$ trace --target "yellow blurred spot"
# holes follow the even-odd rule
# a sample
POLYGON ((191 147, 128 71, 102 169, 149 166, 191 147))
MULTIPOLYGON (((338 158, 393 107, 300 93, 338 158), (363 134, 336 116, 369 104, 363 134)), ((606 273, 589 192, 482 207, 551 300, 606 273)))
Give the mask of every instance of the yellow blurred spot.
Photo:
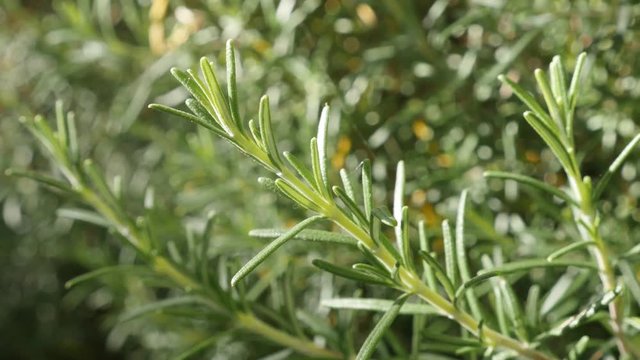
POLYGON ((525 160, 531 163, 536 164, 540 162, 540 157, 538 153, 530 150, 526 150, 528 151, 525 151, 525 160))
POLYGON ((359 19, 367 26, 371 27, 375 25, 377 21, 377 19, 376 15, 374 11, 369 5, 365 4, 359 4, 356 8, 356 12, 359 19))
POLYGON ((427 196, 425 191, 419 189, 414 191, 411 195, 411 202, 413 206, 419 207, 424 205, 427 199, 427 196))
POLYGON ((203 16, 184 6, 178 6, 175 10, 173 15, 177 21, 171 30, 171 34, 167 37, 165 33, 165 22, 169 4, 169 0, 153 0, 149 12, 149 17, 150 23, 148 31, 149 42, 149 46, 153 54, 162 54, 178 47, 188 40, 190 36, 201 28, 203 23, 203 16))
POLYGON ((446 154, 441 154, 436 157, 436 159, 437 165, 441 167, 446 168, 450 167, 453 163, 453 159, 450 155, 446 154))
POLYGON ((346 157, 351 149, 351 140, 345 136, 341 136, 338 141, 336 147, 336 151, 331 160, 332 166, 336 169, 340 169, 344 167, 346 157))
POLYGON ((443 239, 441 238, 436 238, 431 244, 431 251, 438 253, 443 253, 444 251, 444 246, 443 239))
POLYGON ((437 213, 432 205, 428 203, 425 203, 423 207, 422 205, 421 211, 423 216, 424 216, 425 222, 428 227, 434 227, 439 226, 439 225, 441 221, 441 216, 437 213))
POLYGON ((285 226, 288 230, 288 228, 291 228, 297 224, 297 221, 293 219, 289 219, 285 221, 285 226))
POLYGON ((150 24, 148 32, 150 49, 155 54, 160 54, 164 52, 166 48, 165 39, 165 33, 163 21, 166 15, 168 4, 168 0, 154 0, 150 8, 149 13, 150 24))
POLYGON ((271 46, 267 41, 260 39, 258 40, 257 40, 252 44, 254 49, 259 53, 262 54, 266 53, 270 48, 271 46))
POLYGON ((433 136, 433 132, 429 126, 428 126, 424 120, 420 119, 415 121, 414 121, 412 125, 412 130, 414 134, 418 139, 423 140, 431 140, 433 136))

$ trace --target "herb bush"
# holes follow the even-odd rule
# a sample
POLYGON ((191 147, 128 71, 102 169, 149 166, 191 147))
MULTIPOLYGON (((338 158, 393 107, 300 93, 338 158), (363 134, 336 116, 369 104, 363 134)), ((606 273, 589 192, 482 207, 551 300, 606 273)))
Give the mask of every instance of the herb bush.
MULTIPOLYGON (((636 357, 638 287, 635 274, 636 168, 631 151, 636 144, 634 116, 634 6, 575 2, 469 5, 439 1, 425 5, 312 2, 287 8, 287 3, 252 2, 224 5, 213 2, 194 6, 156 1, 148 7, 126 2, 59 2, 42 12, 57 14, 9 42, 16 50, 4 56, 8 64, 23 64, 5 74, 12 87, 30 95, 23 103, 10 90, 2 95, 3 105, 11 110, 2 124, 6 138, 9 174, 34 178, 54 189, 53 195, 42 193, 27 180, 14 180, 2 194, 6 229, 24 242, 12 249, 9 268, 16 277, 29 270, 62 294, 46 269, 62 258, 89 272, 69 281, 64 307, 82 305, 109 311, 101 320, 112 329, 106 344, 135 358, 147 354, 155 358, 220 357, 243 358, 371 358, 561 358, 636 357), (32 152, 16 127, 15 114, 29 114, 22 119, 53 160, 50 176, 25 170, 47 166, 48 158, 32 152), (215 63, 227 64, 227 81, 206 58, 200 62, 201 74, 172 70, 186 91, 164 76, 170 67, 188 68, 214 44, 215 63), (143 108, 149 101, 165 104, 152 106, 201 125, 198 129, 143 108), (55 114, 56 132, 42 117, 29 115, 31 110, 55 114), (223 39, 237 38, 239 62, 230 46, 222 57, 223 39), (35 65, 48 70, 27 80, 20 76, 35 65), (50 111, 53 97, 65 99, 76 112, 67 112, 61 101, 50 111), (50 248, 55 252, 43 266, 37 262, 50 248), (10 267, 26 258, 39 266, 10 267), (248 162, 235 148, 257 160, 248 162), (547 73, 532 70, 550 64, 547 73), (38 41, 38 30, 50 35, 38 41), (292 29, 307 31, 294 37, 292 29), (78 58, 79 45, 87 51, 78 58), (34 243, 38 250, 24 253, 34 243)), ((30 10, 9 2, 3 16, 8 19, 30 19, 30 10)), ((55 275, 69 280, 68 270, 55 275)))

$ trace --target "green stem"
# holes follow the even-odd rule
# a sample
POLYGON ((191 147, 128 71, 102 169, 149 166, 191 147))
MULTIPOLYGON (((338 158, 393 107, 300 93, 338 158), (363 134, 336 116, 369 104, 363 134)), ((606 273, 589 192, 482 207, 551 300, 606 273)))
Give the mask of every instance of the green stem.
MULTIPOLYGON (((613 291, 616 286, 616 277, 612 266, 610 260, 609 250, 601 236, 597 218, 597 211, 592 202, 592 195, 591 188, 582 180, 579 175, 575 178, 570 178, 571 189, 573 190, 575 198, 578 200, 579 206, 571 205, 574 216, 574 221, 583 240, 588 241, 593 241, 596 245, 590 247, 590 252, 599 270, 599 275, 603 288, 603 292, 613 291)), ((636 352, 629 347, 625 338, 623 324, 624 318, 622 297, 619 297, 609 304, 610 324, 613 333, 616 339, 616 344, 621 356, 626 356, 631 352, 636 352)))
POLYGON ((302 340, 279 330, 271 326, 249 313, 240 312, 236 314, 237 323, 243 328, 270 340, 275 343, 291 348, 302 354, 309 356, 322 358, 339 359, 344 357, 341 353, 336 352, 319 347, 314 343, 306 340, 302 340))
MULTIPOLYGON (((252 314, 239 311, 231 314, 240 326, 251 332, 270 340, 276 344, 293 349, 302 354, 315 357, 338 359, 343 357, 341 353, 322 348, 310 341, 298 338, 288 334, 262 321, 252 314)), ((114 225, 119 233, 124 237, 139 251, 147 256, 150 254, 146 243, 137 228, 128 221, 120 216, 96 194, 84 185, 80 185, 78 191, 83 198, 114 225)), ((169 278, 186 291, 197 291, 210 298, 211 294, 207 291, 204 286, 165 258, 160 256, 152 256, 149 260, 155 271, 169 278)))
MULTIPOLYGON (((399 272, 400 278, 405 292, 415 294, 438 310, 445 316, 456 321, 466 329, 475 335, 479 337, 479 324, 471 315, 457 307, 439 294, 424 284, 416 273, 404 267, 400 267, 399 272)), ((353 236, 364 244, 371 247, 374 253, 390 270, 395 267, 396 261, 390 252, 383 247, 372 247, 374 243, 369 234, 351 220, 341 211, 334 211, 332 217, 327 214, 337 224, 353 236)), ((547 355, 531 348, 525 344, 504 335, 484 325, 482 332, 482 341, 488 345, 512 350, 529 359, 538 360, 548 360, 552 358, 547 355)))

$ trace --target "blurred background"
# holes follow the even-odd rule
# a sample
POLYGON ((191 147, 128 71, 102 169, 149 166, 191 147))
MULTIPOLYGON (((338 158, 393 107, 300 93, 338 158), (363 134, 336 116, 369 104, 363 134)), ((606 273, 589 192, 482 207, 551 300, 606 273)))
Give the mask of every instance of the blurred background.
MULTIPOLYGON (((597 177, 638 130, 640 83, 640 6, 631 1, 565 0, 308 1, 284 0, 209 1, 169 0, 76 0, 29 1, 1 0, 0 13, 0 303, 0 359, 133 359, 164 358, 169 347, 190 335, 188 324, 180 328, 167 321, 119 323, 118 313, 153 296, 134 277, 109 278, 67 290, 63 284, 80 273, 125 261, 133 255, 107 229, 58 216, 74 200, 39 186, 31 180, 5 177, 5 168, 56 170, 17 119, 42 114, 51 120, 56 99, 64 100, 65 110, 75 112, 82 153, 98 162, 108 178, 120 175, 126 188, 125 201, 132 214, 140 212, 149 189, 155 189, 155 215, 163 227, 156 232, 164 238, 183 238, 182 227, 212 211, 225 215, 216 228, 217 253, 251 255, 264 243, 246 236, 251 228, 284 226, 300 218, 301 210, 259 186, 255 178, 264 172, 222 141, 182 121, 145 108, 151 101, 179 107, 187 95, 169 75, 170 67, 190 68, 204 55, 223 66, 225 40, 234 38, 240 65, 238 76, 242 117, 256 117, 260 95, 270 95, 276 135, 281 148, 305 155, 323 103, 331 104, 332 165, 354 173, 360 160, 373 158, 377 202, 388 203, 396 161, 405 160, 407 167, 407 198, 416 220, 424 219, 436 238, 440 220, 453 214, 460 190, 471 185, 470 235, 477 243, 472 256, 500 243, 508 249, 507 256, 546 253, 572 234, 557 222, 567 215, 549 200, 533 199, 534 193, 509 183, 484 183, 482 170, 493 169, 521 172, 560 186, 565 181, 549 151, 520 120, 523 108, 495 78, 503 72, 533 90, 532 69, 545 66, 556 53, 570 69, 579 53, 587 50, 589 81, 577 113, 576 135, 586 174, 597 177)), ((616 227, 604 225, 605 236, 613 239, 614 247, 637 242, 640 187, 637 172, 640 157, 635 156, 624 167, 602 207, 616 222, 616 227)), ((296 265, 296 284, 315 281, 306 248, 280 254, 274 263, 296 265)), ((230 329, 228 341, 213 351, 212 358, 257 358, 237 343, 230 329)), ((354 293, 353 284, 346 283, 335 293, 354 293)), ((302 290, 295 301, 306 303, 302 290)))

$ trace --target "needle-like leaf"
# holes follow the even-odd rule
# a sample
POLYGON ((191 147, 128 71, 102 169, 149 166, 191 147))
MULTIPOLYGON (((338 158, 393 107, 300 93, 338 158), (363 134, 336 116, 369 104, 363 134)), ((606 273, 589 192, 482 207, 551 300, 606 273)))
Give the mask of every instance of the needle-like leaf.
POLYGON ((122 276, 126 274, 136 274, 138 277, 142 274, 150 274, 150 273, 147 267, 136 265, 115 265, 101 268, 75 277, 69 280, 65 284, 65 288, 69 289, 81 283, 100 277, 113 274, 122 276))
POLYGON ((355 218, 358 222, 364 226, 367 222, 361 210, 357 205, 348 195, 343 189, 337 186, 333 186, 332 190, 337 197, 341 200, 349 211, 355 218))
POLYGON ((235 50, 232 40, 228 40, 226 44, 226 63, 227 85, 227 96, 232 118, 237 127, 242 133, 243 129, 243 125, 240 117, 238 101, 238 97, 236 81, 237 74, 236 69, 236 63, 235 50))
POLYGON ((486 171, 484 174, 485 177, 512 180, 535 188, 557 197, 563 200, 569 204, 578 205, 575 200, 571 198, 568 194, 559 189, 539 180, 523 175, 498 171, 486 171))
POLYGON ((551 90, 551 89, 544 71, 541 69, 537 69, 534 71, 534 75, 537 81, 538 86, 542 94, 552 119, 554 120, 556 126, 553 130, 557 130, 562 133, 565 131, 563 119, 560 110, 551 90))
POLYGON ((282 162, 276 144, 275 136, 274 136, 272 128, 270 107, 269 102, 269 98, 265 95, 260 99, 259 116, 259 128, 262 142, 265 146, 267 153, 273 164, 277 168, 281 167, 282 162))
MULTIPOLYGON (((322 299, 319 305, 331 308, 338 309, 361 310, 379 312, 386 312, 393 306, 394 302, 390 300, 371 298, 331 298, 331 299, 322 299)), ((416 315, 430 315, 437 314, 437 310, 430 306, 425 304, 415 303, 405 303, 401 308, 399 314, 416 315)))
POLYGON ((581 248, 586 247, 590 245, 596 245, 595 241, 589 240, 584 240, 582 241, 574 242, 555 251, 548 255, 546 259, 551 262, 563 256, 568 253, 581 248))
POLYGON ((587 55, 583 51, 577 58, 575 67, 571 82, 569 88, 568 93, 568 97, 569 109, 572 113, 575 108, 577 101, 577 96, 580 88, 579 86, 582 79, 582 75, 587 55))
POLYGON ((400 250, 403 246, 402 241, 402 213, 404 193, 405 183, 405 169, 404 162, 400 161, 397 165, 396 172, 396 178, 394 192, 393 215, 396 220, 397 224, 395 227, 395 233, 397 246, 400 250))
POLYGON ((524 260, 516 261, 484 270, 479 271, 477 275, 461 285, 456 292, 456 297, 460 295, 465 289, 475 286, 481 282, 493 277, 506 275, 518 272, 529 271, 536 268, 563 267, 568 267, 570 266, 591 269, 596 269, 594 264, 588 262, 559 260, 550 262, 545 259, 530 259, 524 260))
POLYGON ((363 344, 355 359, 358 360, 366 360, 372 357, 378 344, 387 330, 391 325, 399 313, 404 303, 408 297, 406 293, 397 298, 393 305, 389 309, 380 319, 363 344))
POLYGON ((149 104, 148 108, 160 111, 176 116, 180 117, 195 124, 202 126, 208 129, 217 134, 228 138, 228 134, 221 134, 217 128, 201 118, 180 110, 176 109, 160 104, 149 104))
POLYGON ((369 219, 371 218, 373 202, 372 186, 372 182, 371 165, 369 159, 365 159, 362 163, 362 186, 364 209, 366 218, 369 219))
POLYGON ((546 112, 532 94, 523 88, 518 84, 511 80, 507 77, 503 75, 499 75, 498 78, 501 82, 507 84, 521 101, 548 126, 552 125, 553 123, 551 119, 546 112))
POLYGON ((248 275, 257 267, 279 248, 307 227, 318 221, 325 219, 325 216, 318 215, 306 219, 294 226, 286 233, 282 235, 266 246, 256 255, 243 266, 233 277, 231 281, 231 286, 235 286, 237 283, 248 275))
POLYGON ((354 189, 353 191, 353 186, 347 172, 343 167, 339 172, 340 176, 345 192, 350 199, 355 203, 356 199, 354 189))
POLYGON ((593 201, 599 199, 602 193, 607 186, 611 179, 613 175, 617 172, 627 159, 631 153, 636 147, 640 141, 640 134, 638 134, 630 141, 612 163, 602 177, 596 184, 595 188, 593 192, 593 201))
POLYGON ((442 233, 444 245, 446 275, 451 281, 455 288, 457 284, 458 274, 457 270, 456 257, 456 251, 455 244, 452 238, 451 232, 448 220, 444 220, 442 223, 442 233))
POLYGON ((329 105, 325 104, 321 112, 318 126, 317 137, 317 146, 319 166, 321 177, 322 182, 325 188, 329 188, 328 176, 327 172, 328 162, 328 157, 327 153, 328 147, 327 143, 328 131, 329 109, 329 105))
POLYGON ((445 271, 437 260, 430 254, 424 251, 420 251, 419 254, 421 257, 428 265, 433 271, 435 276, 440 283, 443 287, 448 296, 451 300, 455 299, 455 289, 451 281, 447 275, 445 271))
POLYGON ((323 270, 333 274, 337 276, 352 280, 359 282, 371 283, 372 284, 390 286, 391 282, 387 279, 377 277, 367 273, 360 271, 339 266, 330 263, 319 259, 316 259, 311 263, 315 266, 323 270))
MULTIPOLYGON (((428 254, 431 252, 430 248, 426 233, 426 227, 425 223, 422 219, 418 225, 419 236, 420 250, 428 254)), ((428 286, 432 289, 436 289, 435 276, 433 270, 429 264, 425 261, 423 268, 424 273, 424 277, 428 286)))
MULTIPOLYGON (((296 235, 293 239, 314 242, 320 242, 336 244, 356 246, 357 241, 352 237, 334 232, 309 229, 305 229, 296 235)), ((288 230, 274 229, 254 229, 249 232, 249 235, 253 237, 264 238, 276 238, 285 234, 288 230)))
MULTIPOLYGON (((464 189, 460 196, 457 213, 455 231, 455 246, 458 268, 460 276, 462 282, 466 282, 471 278, 469 269, 468 260, 466 252, 465 235, 465 213, 468 190, 464 189)), ((473 289, 470 289, 465 293, 466 299, 472 314, 477 318, 482 318, 482 316, 477 298, 473 289)))

